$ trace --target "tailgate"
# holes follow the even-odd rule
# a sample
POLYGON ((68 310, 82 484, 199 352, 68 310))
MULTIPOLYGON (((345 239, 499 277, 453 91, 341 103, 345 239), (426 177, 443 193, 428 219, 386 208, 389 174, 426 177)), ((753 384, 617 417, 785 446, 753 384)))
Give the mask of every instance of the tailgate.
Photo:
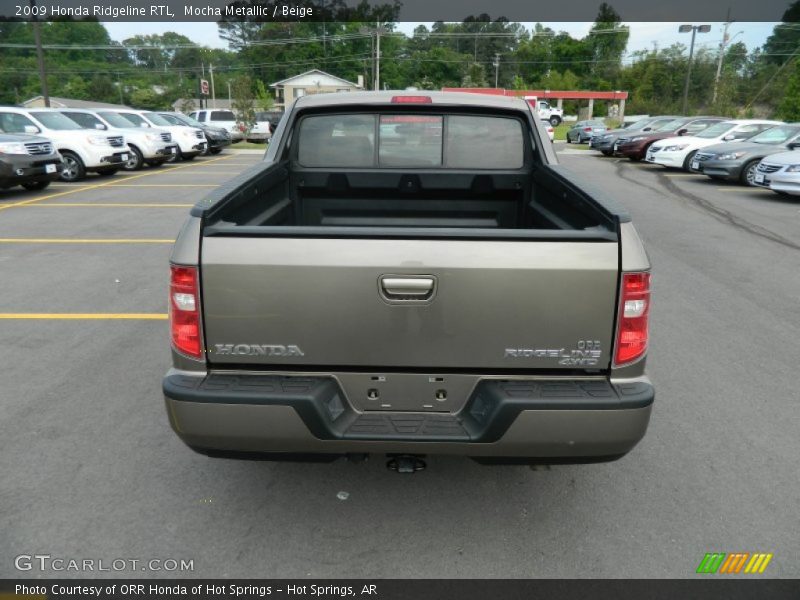
POLYGON ((616 242, 552 241, 434 240, 267 238, 211 236, 203 238, 201 268, 205 337, 210 364, 325 367, 456 369, 605 369, 609 366, 618 282, 618 246, 616 242))

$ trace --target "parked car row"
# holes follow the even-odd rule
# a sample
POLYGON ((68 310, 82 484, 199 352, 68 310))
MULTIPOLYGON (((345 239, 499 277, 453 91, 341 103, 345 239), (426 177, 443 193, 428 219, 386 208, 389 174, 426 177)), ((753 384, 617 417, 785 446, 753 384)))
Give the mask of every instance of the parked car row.
POLYGON ((245 124, 238 120, 232 111, 224 109, 205 109, 192 112, 188 115, 192 120, 205 126, 214 126, 225 130, 231 137, 232 144, 244 140, 255 143, 268 143, 283 113, 273 111, 255 112, 255 123, 251 125, 245 124))
POLYGON ((31 108, 0 107, 0 189, 20 185, 30 190, 44 189, 52 180, 78 181, 91 172, 104 176, 112 175, 120 170, 135 171, 146 165, 154 167, 180 159, 189 160, 206 153, 217 154, 232 141, 231 135, 224 129, 200 123, 179 113, 126 109, 31 108))
MULTIPOLYGON (((607 156, 626 157, 633 161, 645 160, 650 163, 704 175, 714 179, 731 181, 745 185, 767 187, 781 194, 800 195, 800 153, 794 150, 800 148, 800 123, 784 123, 779 121, 756 119, 733 119, 716 116, 696 116, 690 117, 658 116, 639 121, 625 128, 605 131, 593 131, 589 141, 590 147, 607 156)), ((582 141, 590 122, 575 125, 572 141, 582 141)), ((568 131, 567 140, 571 141, 568 131)))

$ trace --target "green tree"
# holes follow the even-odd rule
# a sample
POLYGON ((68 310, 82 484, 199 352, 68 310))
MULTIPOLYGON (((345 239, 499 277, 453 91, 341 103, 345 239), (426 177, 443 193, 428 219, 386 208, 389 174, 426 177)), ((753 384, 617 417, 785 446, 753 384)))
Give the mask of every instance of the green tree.
POLYGON ((777 113, 779 117, 787 121, 795 122, 800 120, 800 63, 796 59, 791 67, 791 73, 788 78, 785 93, 778 107, 777 113))
POLYGON ((248 130, 253 127, 256 122, 255 113, 255 98, 253 92, 253 83, 251 78, 246 75, 241 75, 232 80, 231 84, 232 88, 232 108, 244 128, 248 130))

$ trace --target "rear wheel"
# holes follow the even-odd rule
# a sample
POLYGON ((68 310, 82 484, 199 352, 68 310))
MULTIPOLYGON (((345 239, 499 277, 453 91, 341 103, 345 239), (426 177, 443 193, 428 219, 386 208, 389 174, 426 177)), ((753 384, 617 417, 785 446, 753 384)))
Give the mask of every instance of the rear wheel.
POLYGON ((123 164, 123 169, 127 171, 133 171, 141 169, 144 163, 143 155, 136 146, 129 145, 130 154, 129 160, 123 164))
POLYGON ((741 173, 740 178, 741 183, 747 185, 751 186, 755 186, 755 179, 757 167, 759 163, 759 159, 755 159, 747 163, 743 168, 741 173))
POLYGON ((79 180, 84 178, 86 174, 85 166, 79 156, 70 151, 61 151, 63 167, 60 177, 64 181, 71 182, 79 180))
POLYGON ((557 116, 551 116, 550 121, 549 119, 550 124, 554 127, 557 127, 561 122, 561 118, 557 116))
POLYGON ((21 184, 24 189, 31 191, 36 191, 41 190, 47 188, 50 184, 50 180, 44 180, 42 181, 34 181, 28 182, 21 184))

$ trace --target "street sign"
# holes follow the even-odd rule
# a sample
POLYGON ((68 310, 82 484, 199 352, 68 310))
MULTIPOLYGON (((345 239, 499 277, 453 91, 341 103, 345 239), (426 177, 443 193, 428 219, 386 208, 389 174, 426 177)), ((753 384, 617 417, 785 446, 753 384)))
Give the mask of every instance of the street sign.
POLYGON ((202 95, 208 96, 209 94, 209 84, 207 80, 201 79, 200 82, 200 90, 202 95))

